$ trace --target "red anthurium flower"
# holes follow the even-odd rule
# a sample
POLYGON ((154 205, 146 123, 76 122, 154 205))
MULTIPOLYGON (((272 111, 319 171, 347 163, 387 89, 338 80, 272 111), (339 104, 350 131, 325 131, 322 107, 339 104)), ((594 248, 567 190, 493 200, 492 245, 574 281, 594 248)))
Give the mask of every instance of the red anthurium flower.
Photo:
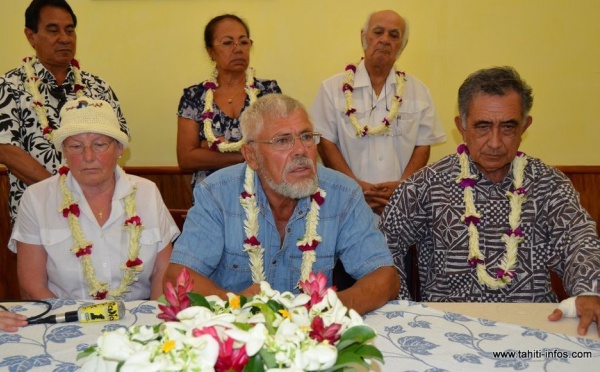
POLYGON ((84 88, 84 86, 80 84, 75 84, 73 89, 73 93, 77 93, 79 90, 83 90, 84 88))
POLYGON ((356 70, 356 66, 352 64, 350 64, 346 66, 345 70, 347 71, 348 70, 352 70, 355 74, 356 70))
POLYGON ((207 89, 216 89, 217 87, 215 83, 213 82, 208 81, 204 83, 204 87, 207 89))
POLYGON ((356 112, 356 109, 352 108, 352 109, 347 110, 345 114, 347 115, 345 116, 350 116, 352 114, 356 112))
POLYGON ((71 61, 71 65, 79 69, 80 67, 79 62, 77 60, 73 58, 71 61))
POLYGON ((219 345, 219 355, 215 367, 215 371, 220 372, 234 371, 241 372, 248 362, 249 358, 246 352, 245 345, 237 349, 234 348, 234 339, 228 338, 223 342, 214 326, 198 329, 194 329, 191 334, 195 337, 199 337, 203 335, 209 335, 217 341, 219 345))
POLYGON ((33 104, 39 106, 43 106, 43 104, 39 101, 34 101, 33 104))
POLYGON ((340 339, 339 331, 341 328, 341 324, 334 323, 326 327, 324 326, 323 319, 318 316, 313 319, 311 326, 311 332, 309 333, 309 337, 319 342, 326 340, 332 345, 340 339))
POLYGON ((368 135, 368 128, 366 125, 363 129, 363 130, 361 134, 363 137, 368 135))
POLYGON ((77 217, 79 217, 80 214, 80 210, 78 204, 74 203, 69 206, 69 209, 70 213, 71 213, 77 217))
POLYGON ((345 83, 342 87, 342 91, 344 92, 348 91, 353 92, 354 88, 349 84, 345 83))
POLYGON ((43 130, 43 135, 46 135, 52 132, 53 130, 53 129, 50 125, 46 126, 43 130))
POLYGON ((67 175, 69 171, 69 168, 67 166, 64 166, 60 167, 58 171, 59 175, 67 175))
POLYGON ((467 216, 464 221, 466 225, 470 225, 472 222, 475 226, 476 225, 480 222, 480 219, 477 217, 473 216, 467 216))
POLYGON ((251 194, 245 191, 244 190, 241 194, 241 197, 244 199, 249 198, 253 196, 253 194, 251 194))
POLYGON ((390 126, 390 123, 388 119, 387 118, 387 117, 383 119, 383 124, 386 126, 390 126))

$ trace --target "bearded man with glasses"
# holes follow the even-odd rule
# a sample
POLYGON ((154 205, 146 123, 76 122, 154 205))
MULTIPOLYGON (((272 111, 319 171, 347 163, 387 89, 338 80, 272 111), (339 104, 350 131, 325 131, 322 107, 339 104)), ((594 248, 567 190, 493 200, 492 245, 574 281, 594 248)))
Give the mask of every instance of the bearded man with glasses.
POLYGON ((193 191, 197 202, 189 211, 182 234, 176 242, 166 277, 174 282, 182 268, 187 268, 194 283, 192 291, 205 295, 218 295, 226 300, 228 291, 250 297, 260 291, 260 281, 268 281, 275 290, 298 292, 298 282, 307 279, 310 274, 321 272, 327 276, 329 287, 333 284, 333 269, 337 261, 342 261, 348 273, 357 280, 353 286, 339 293, 339 297, 346 306, 362 314, 380 307, 398 295, 399 278, 395 270, 382 233, 375 228, 371 211, 364 199, 359 186, 349 178, 338 172, 317 165, 317 145, 320 140, 320 133, 314 131, 305 108, 298 101, 280 94, 270 94, 260 98, 241 115, 241 130, 246 142, 240 150, 246 162, 216 172, 199 183, 193 191))

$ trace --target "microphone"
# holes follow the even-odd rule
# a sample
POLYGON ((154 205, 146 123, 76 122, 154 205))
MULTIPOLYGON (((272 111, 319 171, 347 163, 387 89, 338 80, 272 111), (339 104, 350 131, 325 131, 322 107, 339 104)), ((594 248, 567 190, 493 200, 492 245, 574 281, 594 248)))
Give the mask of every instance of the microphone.
POLYGON ((110 321, 122 319, 125 314, 125 306, 122 300, 93 304, 85 306, 81 306, 77 311, 70 311, 60 314, 52 315, 42 318, 29 321, 29 324, 50 324, 70 322, 74 322, 78 321, 83 323, 87 323, 103 321, 110 321))

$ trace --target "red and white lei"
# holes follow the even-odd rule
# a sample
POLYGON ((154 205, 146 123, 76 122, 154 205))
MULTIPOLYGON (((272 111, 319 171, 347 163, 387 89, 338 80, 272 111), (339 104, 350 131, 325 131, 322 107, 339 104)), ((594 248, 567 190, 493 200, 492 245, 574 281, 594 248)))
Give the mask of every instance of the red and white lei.
POLYGON ((345 67, 346 74, 341 87, 346 99, 346 115, 355 129, 356 137, 362 137, 370 135, 386 135, 390 130, 391 122, 395 119, 399 109, 403 101, 403 97, 405 77, 405 72, 399 71, 395 71, 396 88, 395 95, 392 101, 390 110, 387 116, 383 118, 381 123, 377 126, 361 125, 355 115, 356 111, 353 98, 354 82, 354 78, 357 67, 355 64, 350 64, 345 67))
MULTIPOLYGON (((214 151, 229 152, 239 151, 244 142, 243 139, 237 142, 222 142, 216 138, 212 130, 212 126, 214 115, 213 103, 214 101, 214 91, 218 86, 217 80, 218 70, 215 68, 210 79, 202 83, 207 90, 205 97, 205 102, 204 109, 201 115, 201 119, 203 122, 203 132, 209 144, 210 149, 214 151)), ((246 81, 244 89, 250 100, 250 105, 256 101, 259 90, 254 84, 254 70, 252 67, 248 67, 246 71, 246 81)))
MULTIPOLYGON (((264 249, 258 239, 258 235, 259 223, 258 225, 259 208, 256 202, 256 197, 254 187, 254 178, 255 172, 248 166, 246 166, 244 186, 244 190, 241 194, 240 198, 240 202, 246 214, 246 219, 244 222, 244 229, 246 236, 243 247, 244 251, 248 253, 250 260, 250 265, 253 282, 258 283, 265 280, 263 260, 264 249)), ((319 188, 311 197, 311 207, 306 217, 305 234, 296 244, 302 253, 301 275, 299 281, 307 281, 312 270, 312 266, 316 259, 316 248, 322 239, 316 232, 319 219, 319 210, 324 201, 326 194, 323 189, 319 188)))
MULTIPOLYGON (((46 140, 51 141, 54 128, 50 126, 44 101, 39 90, 40 80, 36 75, 33 65, 37 60, 37 58, 32 56, 23 58, 23 65, 26 75, 26 79, 24 85, 27 92, 31 94, 32 98, 32 107, 37 116, 40 123, 43 135, 46 140)), ((73 92, 77 94, 77 98, 83 97, 83 88, 81 74, 79 63, 76 59, 72 59, 71 62, 72 69, 74 76, 74 85, 73 92)))
POLYGON ((461 221, 468 225, 469 241, 469 249, 468 262, 470 267, 476 268, 479 283, 485 285, 492 290, 502 288, 511 283, 515 276, 514 270, 517 263, 517 252, 518 244, 524 241, 524 235, 520 227, 521 208, 526 198, 526 192, 523 186, 524 170, 528 162, 525 153, 519 152, 512 163, 513 189, 506 194, 510 202, 511 210, 509 216, 509 222, 510 230, 503 234, 501 239, 505 243, 506 249, 505 255, 499 264, 495 277, 489 275, 483 260, 484 256, 479 249, 479 234, 476 226, 480 221, 481 216, 475 209, 473 193, 473 188, 476 183, 476 176, 469 174, 469 152, 466 145, 462 144, 457 148, 461 169, 460 175, 455 180, 464 188, 465 214, 461 216, 461 221))
POLYGON ((93 244, 85 238, 79 222, 80 209, 76 199, 66 183, 67 175, 70 169, 66 166, 59 168, 60 180, 60 185, 63 201, 59 211, 66 218, 73 237, 73 246, 70 251, 79 258, 82 266, 84 278, 89 288, 88 293, 95 299, 120 299, 130 290, 130 286, 137 280, 137 275, 144 270, 142 261, 139 257, 141 233, 144 227, 137 213, 135 200, 136 188, 124 198, 126 217, 124 227, 129 233, 129 241, 128 260, 120 267, 124 274, 117 288, 111 289, 108 284, 100 282, 96 277, 94 268, 90 256, 92 252, 93 244))

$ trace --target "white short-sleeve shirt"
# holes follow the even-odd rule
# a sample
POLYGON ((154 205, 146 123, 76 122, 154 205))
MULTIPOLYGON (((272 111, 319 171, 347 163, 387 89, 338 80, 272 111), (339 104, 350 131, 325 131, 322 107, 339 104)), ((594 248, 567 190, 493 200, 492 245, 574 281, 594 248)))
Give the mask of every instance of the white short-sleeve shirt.
MULTIPOLYGON (((346 115, 346 101, 342 86, 346 72, 332 76, 323 82, 311 109, 311 113, 315 128, 326 139, 336 144, 355 176, 364 181, 374 183, 400 180, 416 146, 430 145, 444 141, 446 137, 442 124, 437 114, 428 88, 421 82, 410 74, 406 74, 404 88, 403 101, 395 119, 391 121, 391 129, 389 135, 379 136, 356 137, 355 129, 346 115)), ((354 105, 358 122, 377 127, 388 114, 396 90, 395 69, 391 70, 379 97, 375 97, 369 76, 362 60, 356 70, 354 81, 354 105)))
MULTIPOLYGON (((125 296, 124 300, 137 300, 150 298, 151 283, 150 279, 157 255, 165 246, 179 235, 179 231, 162 199, 159 191, 154 183, 146 179, 132 175, 128 175, 119 167, 115 167, 116 185, 113 196, 111 213, 106 223, 100 227, 76 180, 72 176, 71 172, 67 176, 67 184, 78 201, 80 212, 79 221, 86 239, 93 243, 91 258, 96 277, 102 282, 109 282, 111 288, 117 288, 122 278, 121 266, 128 260, 129 235, 123 227, 126 216, 123 199, 133 191, 133 186, 137 187, 135 200, 138 214, 144 226, 141 238, 141 247, 139 255, 144 265, 144 269, 138 276, 138 281, 131 285, 131 291, 125 296)), ((21 202, 17 219, 9 241, 9 247, 13 252, 17 251, 17 242, 37 245, 41 245, 47 254, 48 287, 57 297, 65 299, 91 299, 79 259, 71 251, 73 243, 72 234, 65 217, 59 209, 62 202, 62 195, 60 191, 59 174, 28 187, 21 202)))

